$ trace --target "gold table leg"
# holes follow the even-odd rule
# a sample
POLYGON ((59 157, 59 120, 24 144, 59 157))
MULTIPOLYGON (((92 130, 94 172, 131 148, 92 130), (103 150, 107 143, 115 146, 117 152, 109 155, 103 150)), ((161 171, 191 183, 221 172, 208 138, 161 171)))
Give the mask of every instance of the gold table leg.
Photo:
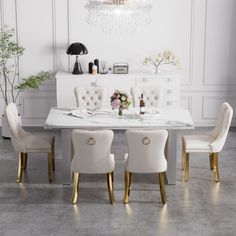
POLYGON ((74 172, 73 175, 73 185, 72 200, 72 204, 76 204, 77 202, 78 195, 79 181, 79 174, 78 172, 74 172))

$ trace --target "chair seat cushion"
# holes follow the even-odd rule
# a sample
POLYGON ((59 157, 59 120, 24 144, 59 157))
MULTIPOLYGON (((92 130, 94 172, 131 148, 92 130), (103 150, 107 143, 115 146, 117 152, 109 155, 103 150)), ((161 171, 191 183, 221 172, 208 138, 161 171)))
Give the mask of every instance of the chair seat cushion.
POLYGON ((209 135, 186 135, 182 137, 185 143, 186 148, 186 152, 211 152, 211 145, 210 145, 215 139, 215 138, 209 135))
POLYGON ((25 148, 25 152, 51 152, 52 148, 52 145, 54 141, 55 137, 50 135, 44 134, 30 134, 23 137, 22 136, 21 142, 24 143, 25 148))

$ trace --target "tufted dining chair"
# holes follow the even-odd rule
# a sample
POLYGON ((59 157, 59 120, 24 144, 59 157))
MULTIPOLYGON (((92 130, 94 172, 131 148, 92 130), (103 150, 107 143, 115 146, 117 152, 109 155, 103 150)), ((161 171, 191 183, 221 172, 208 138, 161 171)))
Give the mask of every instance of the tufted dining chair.
POLYGON ((86 87, 75 87, 74 91, 77 105, 78 107, 83 108, 94 110, 103 108, 104 106, 106 95, 106 90, 104 87, 100 87, 88 86, 86 87))
POLYGON ((130 194, 132 173, 158 173, 159 178, 160 190, 162 202, 164 205, 167 201, 165 191, 165 186, 164 181, 165 173, 167 169, 167 163, 164 152, 168 134, 167 130, 138 130, 127 130, 126 135, 128 143, 128 153, 125 154, 125 191, 123 203, 128 203, 130 194))
POLYGON ((11 103, 6 106, 5 113, 7 120, 9 128, 11 140, 15 150, 19 155, 17 182, 20 183, 22 180, 23 174, 23 170, 25 170, 27 166, 28 153, 48 153, 48 177, 50 183, 52 180, 52 173, 55 169, 54 152, 54 145, 55 137, 50 135, 44 134, 34 134, 26 131, 22 128, 21 124, 21 120, 18 114, 16 104, 11 103))
POLYGON ((141 94, 143 93, 146 107, 157 107, 161 106, 162 92, 162 91, 161 87, 152 86, 145 86, 141 87, 132 87, 131 90, 131 94, 133 99, 133 103, 134 107, 139 107, 139 99, 141 94))
POLYGON ((213 130, 204 134, 198 135, 187 135, 183 136, 182 141, 182 169, 185 170, 185 181, 187 182, 189 179, 189 153, 209 153, 209 157, 210 169, 214 171, 214 177, 216 182, 220 181, 218 166, 218 153, 222 150, 226 140, 230 126, 233 114, 233 110, 231 106, 227 103, 223 103, 221 106, 216 124, 213 130))
POLYGON ((73 158, 71 164, 71 168, 73 175, 73 183, 72 204, 76 204, 78 196, 79 178, 80 174, 99 174, 106 173, 107 177, 108 192, 111 204, 115 202, 113 187, 113 171, 115 166, 114 155, 110 153, 111 146, 114 134, 112 130, 104 130, 90 131, 84 130, 74 129, 71 133, 72 144, 74 152, 73 158))

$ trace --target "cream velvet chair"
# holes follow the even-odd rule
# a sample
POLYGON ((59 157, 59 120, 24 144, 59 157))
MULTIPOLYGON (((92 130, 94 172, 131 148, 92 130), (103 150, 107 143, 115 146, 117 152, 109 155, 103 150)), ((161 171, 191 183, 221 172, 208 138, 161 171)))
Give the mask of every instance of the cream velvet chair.
POLYGON ((85 87, 75 87, 74 92, 76 100, 77 106, 81 108, 84 108, 94 110, 103 108, 104 106, 106 95, 106 90, 104 87, 100 87, 89 86, 85 87))
POLYGON ((27 163, 28 153, 48 153, 48 178, 50 183, 52 180, 52 173, 55 169, 54 152, 54 143, 55 137, 50 135, 44 134, 33 134, 24 130, 21 126, 21 120, 18 115, 17 107, 13 102, 7 105, 5 111, 5 115, 7 119, 11 138, 15 151, 19 153, 19 158, 18 171, 17 182, 19 183, 22 181, 23 171, 27 167, 27 163))
POLYGON ((144 97, 145 105, 147 107, 157 107, 161 106, 162 92, 162 91, 161 87, 149 86, 146 86, 142 87, 132 87, 131 89, 131 93, 133 101, 133 106, 135 107, 139 107, 139 99, 141 94, 143 93, 144 97))
POLYGON ((218 166, 218 153, 222 150, 226 140, 230 126, 233 114, 233 110, 231 106, 227 103, 223 103, 221 106, 215 128, 211 131, 201 135, 187 135, 183 136, 182 141, 183 148, 182 149, 182 169, 185 170, 185 181, 187 182, 189 178, 189 153, 209 153, 210 170, 214 170, 215 181, 218 182, 220 181, 218 166))
POLYGON ((115 201, 113 189, 113 171, 115 166, 114 155, 110 153, 111 146, 114 134, 113 135, 113 131, 109 130, 88 131, 76 129, 71 132, 71 136, 74 153, 71 165, 71 169, 73 173, 73 183, 72 204, 76 204, 78 195, 79 175, 85 173, 90 174, 94 174, 107 173, 107 179, 108 191, 111 205, 115 201))
POLYGON ((128 143, 128 152, 125 156, 125 191, 123 203, 128 203, 130 193, 132 173, 159 173, 159 179, 160 189, 162 202, 164 205, 167 201, 165 191, 165 187, 164 180, 165 172, 167 169, 167 162, 164 153, 166 141, 167 141, 168 133, 166 130, 127 130, 126 135, 128 143))

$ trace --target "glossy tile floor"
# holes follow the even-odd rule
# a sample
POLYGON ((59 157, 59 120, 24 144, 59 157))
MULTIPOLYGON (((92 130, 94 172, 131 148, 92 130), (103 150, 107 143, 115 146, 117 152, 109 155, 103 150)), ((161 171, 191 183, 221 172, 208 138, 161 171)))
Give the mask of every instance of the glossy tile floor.
MULTIPOLYGON (((236 129, 231 129, 225 146, 219 158, 221 181, 218 185, 213 180, 213 174, 209 169, 208 157, 204 155, 191 155, 190 160, 190 182, 186 183, 182 181, 181 160, 181 147, 180 143, 182 132, 178 136, 178 156, 177 185, 166 186, 168 204, 163 207, 160 198, 160 194, 155 175, 134 175, 129 205, 123 205, 122 200, 124 191, 123 178, 123 153, 127 149, 123 132, 117 132, 113 144, 113 151, 116 155, 115 190, 116 204, 109 205, 105 175, 82 175, 80 184, 79 203, 75 206, 70 205, 70 201, 72 189, 70 185, 62 185, 63 176, 60 172, 61 162, 60 139, 59 132, 56 133, 56 169, 54 183, 48 184, 47 178, 47 160, 46 155, 39 155, 29 156, 28 167, 21 185, 16 183, 17 163, 16 155, 9 140, 0 139, 0 236, 13 236, 64 235, 93 235, 172 235, 208 235, 221 236, 236 235, 236 160, 235 156, 236 150, 236 129)), ((204 132, 208 128, 199 128, 193 132, 198 133, 204 132)), ((42 131, 37 128, 32 131, 42 131)), ((185 133, 192 133, 192 130, 185 133)))

